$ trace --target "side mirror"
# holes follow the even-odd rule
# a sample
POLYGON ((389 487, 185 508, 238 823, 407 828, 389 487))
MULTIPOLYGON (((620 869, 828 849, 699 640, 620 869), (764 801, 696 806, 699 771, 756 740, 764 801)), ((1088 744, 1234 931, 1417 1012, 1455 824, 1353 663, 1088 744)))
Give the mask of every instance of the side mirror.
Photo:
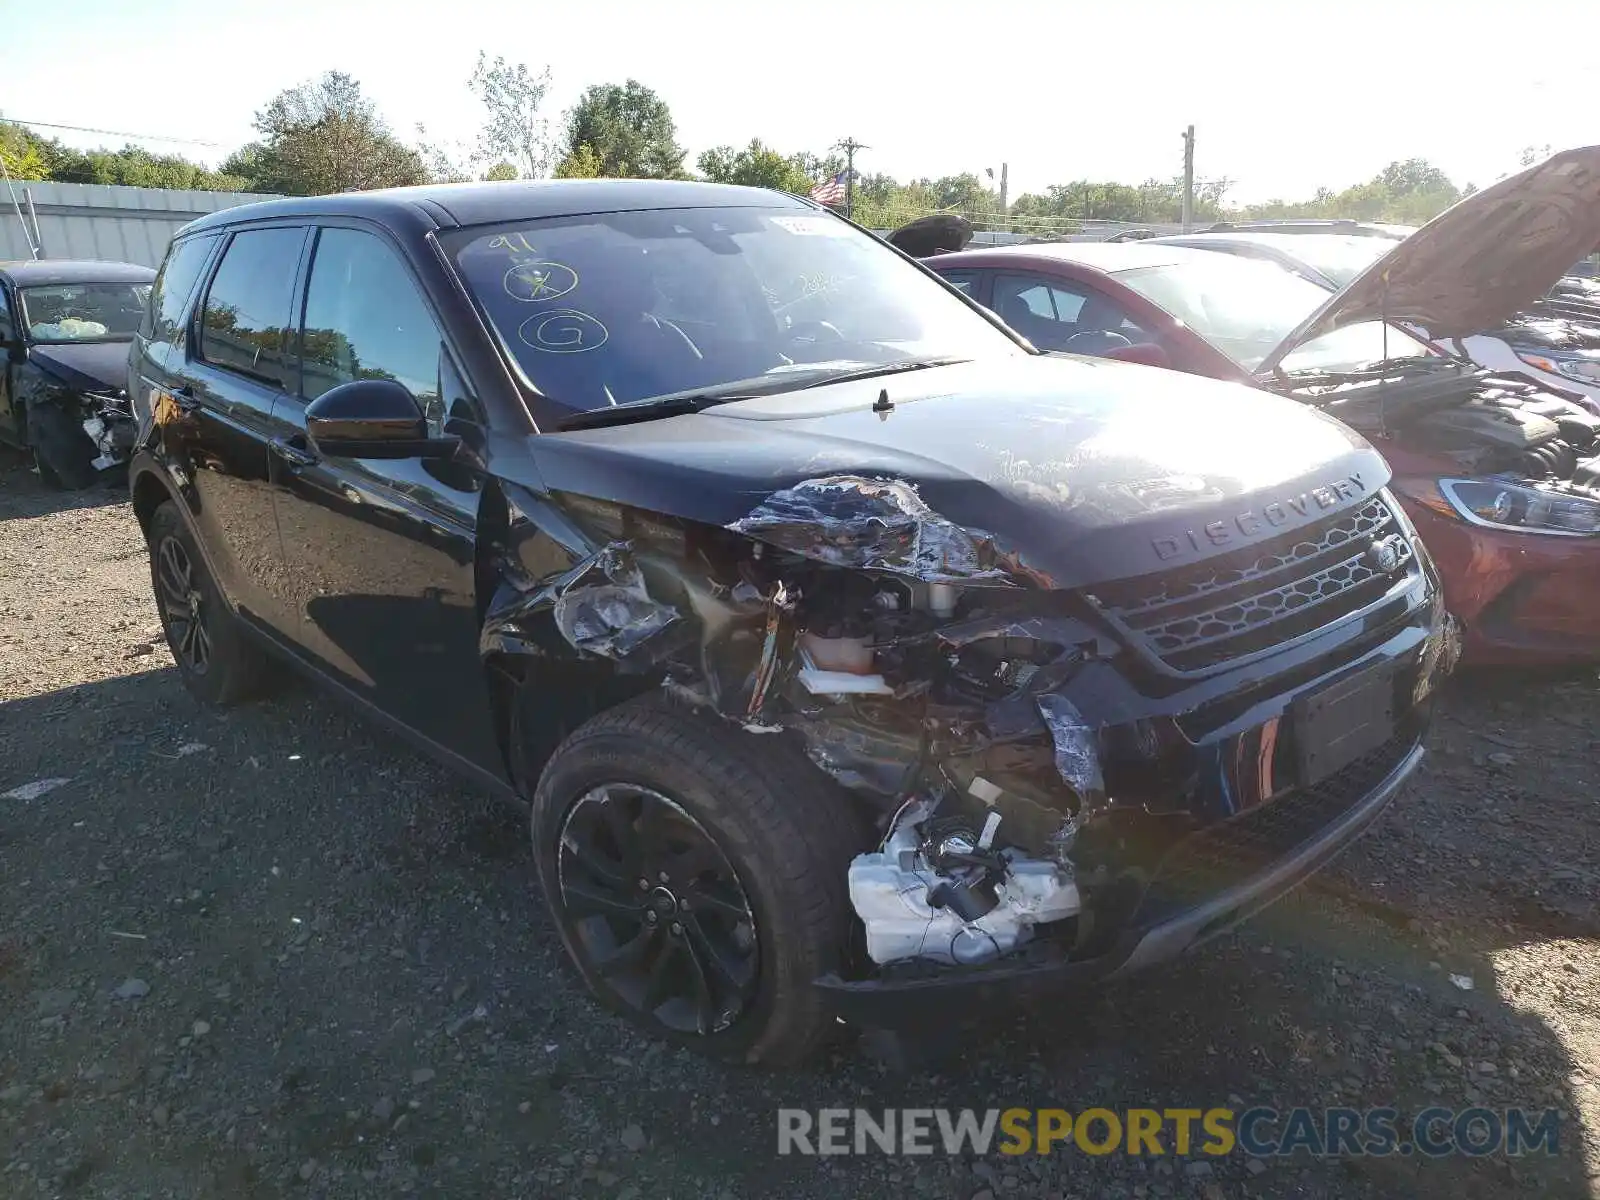
POLYGON ((1170 368, 1171 359, 1164 347, 1158 344, 1146 342, 1115 348, 1106 352, 1103 357, 1157 367, 1170 368))
POLYGON ((390 379, 358 379, 332 388, 310 404, 305 411, 307 438, 323 456, 377 459, 452 458, 459 445, 458 437, 429 437, 425 416, 413 395, 402 384, 390 379))

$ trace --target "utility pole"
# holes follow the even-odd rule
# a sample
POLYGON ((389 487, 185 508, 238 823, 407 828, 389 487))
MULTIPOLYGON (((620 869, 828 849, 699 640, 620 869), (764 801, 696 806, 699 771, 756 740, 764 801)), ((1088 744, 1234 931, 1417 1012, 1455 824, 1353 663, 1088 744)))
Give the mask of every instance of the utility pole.
POLYGON ((1184 152, 1184 162, 1182 208, 1182 232, 1190 233, 1193 223, 1194 181, 1194 126, 1190 123, 1183 132, 1184 152))
POLYGON ((847 156, 845 216, 851 220, 853 213, 854 172, 853 163, 855 151, 871 148, 848 136, 847 138, 836 144, 836 148, 843 150, 847 156))
POLYGON ((1008 215, 1008 163, 1002 162, 999 187, 999 204, 1001 220, 1005 222, 1008 215))

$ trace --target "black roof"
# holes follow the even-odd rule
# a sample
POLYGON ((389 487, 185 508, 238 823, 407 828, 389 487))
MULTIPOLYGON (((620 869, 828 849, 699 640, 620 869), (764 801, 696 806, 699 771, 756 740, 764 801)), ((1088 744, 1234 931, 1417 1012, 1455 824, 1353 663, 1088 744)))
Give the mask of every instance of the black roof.
POLYGON ((155 279, 156 271, 147 267, 128 263, 93 260, 27 260, 0 262, 0 277, 19 287, 27 286, 103 282, 149 283, 155 279))
POLYGON ((409 224, 420 220, 444 228, 556 216, 673 208, 760 207, 811 208, 813 203, 776 190, 690 181, 625 179, 571 179, 540 181, 506 181, 428 185, 300 198, 286 198, 237 206, 206 215, 187 226, 184 232, 223 227, 248 221, 288 217, 363 216, 409 224))

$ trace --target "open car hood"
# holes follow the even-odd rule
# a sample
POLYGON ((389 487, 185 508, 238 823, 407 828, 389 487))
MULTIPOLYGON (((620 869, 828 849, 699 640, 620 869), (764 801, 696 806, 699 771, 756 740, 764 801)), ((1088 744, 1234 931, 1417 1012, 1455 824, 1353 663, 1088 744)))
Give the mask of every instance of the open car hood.
POLYGON ((1346 325, 1381 319, 1413 326, 1432 338, 1464 337, 1495 327, 1548 292, 1576 261, 1600 247, 1600 145, 1564 151, 1453 205, 1372 264, 1291 332, 1262 362, 1260 371, 1270 371, 1295 348, 1346 325))

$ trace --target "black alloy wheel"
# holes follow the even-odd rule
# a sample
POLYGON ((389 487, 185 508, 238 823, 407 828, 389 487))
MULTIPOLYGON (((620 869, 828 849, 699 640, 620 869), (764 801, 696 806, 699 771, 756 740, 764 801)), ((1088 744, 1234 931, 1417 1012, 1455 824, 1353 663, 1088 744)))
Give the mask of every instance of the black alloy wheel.
POLYGON ((277 675, 261 648, 248 639, 209 572, 207 561, 173 501, 158 504, 147 520, 145 530, 150 559, 151 583, 163 629, 184 686, 198 699, 207 704, 226 707, 269 690, 277 675))
POLYGON ((161 613, 174 654, 185 669, 197 676, 205 676, 211 661, 212 642, 208 624, 209 613, 188 550, 176 536, 165 536, 157 545, 155 566, 161 613))
POLYGON ((633 783, 611 782, 590 788, 573 803, 562 822, 557 863, 560 917, 585 971, 638 1016, 683 1034, 711 1035, 729 1028, 754 1001, 760 984, 760 949, 754 912, 736 871, 707 831, 679 804, 659 792, 633 783))

